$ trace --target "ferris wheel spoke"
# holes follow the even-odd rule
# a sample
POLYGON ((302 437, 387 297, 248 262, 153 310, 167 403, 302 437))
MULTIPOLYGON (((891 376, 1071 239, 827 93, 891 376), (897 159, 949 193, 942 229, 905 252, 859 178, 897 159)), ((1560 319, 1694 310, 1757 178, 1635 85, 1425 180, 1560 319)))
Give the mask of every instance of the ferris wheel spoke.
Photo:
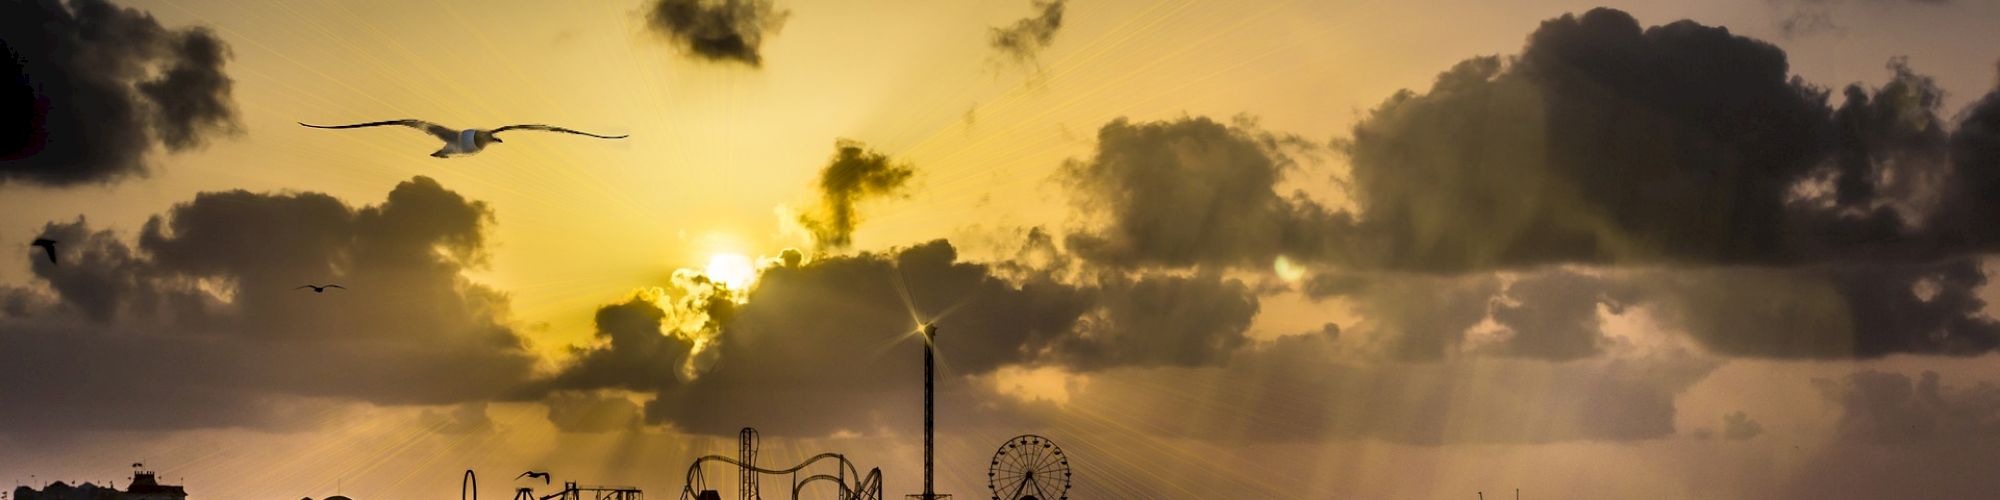
POLYGON ((1007 441, 996 451, 989 467, 989 485, 995 498, 1007 500, 1020 500, 1025 495, 1031 495, 1039 500, 1061 500, 1069 489, 1070 469, 1067 458, 1056 444, 1044 437, 1030 434, 1018 436, 1007 441))

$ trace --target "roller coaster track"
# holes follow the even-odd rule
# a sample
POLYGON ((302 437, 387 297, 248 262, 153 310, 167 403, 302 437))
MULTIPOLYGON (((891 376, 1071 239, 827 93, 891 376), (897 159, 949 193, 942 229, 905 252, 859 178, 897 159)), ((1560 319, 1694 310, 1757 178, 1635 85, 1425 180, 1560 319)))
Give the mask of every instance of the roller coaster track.
POLYGON ((842 500, 882 500, 881 487, 881 474, 879 468, 871 469, 866 476, 861 475, 856 467, 842 455, 837 453, 823 453, 814 456, 795 466, 784 469, 769 469, 743 463, 731 457, 711 455, 698 458, 688 470, 686 483, 681 496, 681 500, 694 500, 699 492, 706 489, 701 467, 707 461, 721 462, 760 474, 771 475, 793 475, 792 496, 795 500, 804 488, 815 482, 832 482, 839 486, 842 500), (816 474, 800 478, 798 473, 820 461, 829 459, 835 460, 838 475, 816 474), (854 484, 850 486, 847 478, 853 478, 854 484))

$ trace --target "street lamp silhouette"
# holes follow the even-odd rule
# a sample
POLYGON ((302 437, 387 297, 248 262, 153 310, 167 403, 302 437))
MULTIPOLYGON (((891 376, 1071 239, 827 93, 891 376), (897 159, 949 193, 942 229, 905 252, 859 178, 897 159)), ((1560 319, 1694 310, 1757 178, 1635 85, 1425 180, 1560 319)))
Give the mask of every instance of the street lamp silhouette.
POLYGON ((940 495, 935 493, 933 480, 934 432, 934 360, 935 342, 937 330, 934 324, 924 323, 919 329, 924 341, 924 469, 923 494, 907 495, 908 500, 938 500, 949 499, 951 495, 940 495))

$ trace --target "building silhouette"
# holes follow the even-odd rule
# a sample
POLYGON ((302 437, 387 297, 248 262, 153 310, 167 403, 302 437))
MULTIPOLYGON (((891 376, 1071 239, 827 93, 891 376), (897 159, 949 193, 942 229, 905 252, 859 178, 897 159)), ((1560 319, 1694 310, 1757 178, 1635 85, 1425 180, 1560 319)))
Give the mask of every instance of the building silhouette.
POLYGON ((156 474, 150 471, 136 471, 132 482, 125 491, 120 491, 111 485, 98 485, 87 482, 73 486, 61 481, 54 482, 39 490, 26 486, 19 486, 13 492, 12 498, 16 500, 186 500, 187 494, 182 486, 160 484, 157 480, 156 474))

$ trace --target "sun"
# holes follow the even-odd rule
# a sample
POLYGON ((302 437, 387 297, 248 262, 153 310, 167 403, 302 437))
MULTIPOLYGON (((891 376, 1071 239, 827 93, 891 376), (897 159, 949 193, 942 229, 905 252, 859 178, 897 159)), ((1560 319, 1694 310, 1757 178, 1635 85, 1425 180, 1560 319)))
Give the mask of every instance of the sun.
POLYGON ((730 290, 741 291, 746 290, 755 280, 757 273, 752 260, 748 257, 740 254, 728 253, 712 254, 704 272, 712 280, 722 284, 730 290))

